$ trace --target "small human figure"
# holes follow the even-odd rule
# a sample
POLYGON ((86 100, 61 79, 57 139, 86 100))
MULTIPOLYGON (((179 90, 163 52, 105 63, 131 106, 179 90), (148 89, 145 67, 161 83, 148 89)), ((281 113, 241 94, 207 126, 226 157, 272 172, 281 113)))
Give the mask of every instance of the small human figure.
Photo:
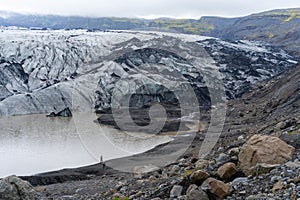
POLYGON ((200 121, 199 120, 197 133, 201 133, 202 126, 200 121))
POLYGON ((103 156, 101 154, 100 159, 100 164, 101 164, 103 168, 103 172, 105 170, 105 166, 106 166, 103 160, 103 156))

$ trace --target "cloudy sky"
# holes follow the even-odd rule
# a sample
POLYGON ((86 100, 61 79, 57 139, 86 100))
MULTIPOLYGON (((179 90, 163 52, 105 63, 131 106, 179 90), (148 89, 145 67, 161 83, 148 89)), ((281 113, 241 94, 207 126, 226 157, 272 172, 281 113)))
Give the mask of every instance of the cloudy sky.
POLYGON ((283 8, 300 7, 300 0, 0 0, 0 10, 4 10, 30 13, 45 14, 78 15, 91 16, 95 17, 102 16, 131 17, 144 17, 149 18, 164 17, 187 18, 198 18, 202 16, 225 16, 229 17, 236 16, 240 16, 272 9, 283 8))

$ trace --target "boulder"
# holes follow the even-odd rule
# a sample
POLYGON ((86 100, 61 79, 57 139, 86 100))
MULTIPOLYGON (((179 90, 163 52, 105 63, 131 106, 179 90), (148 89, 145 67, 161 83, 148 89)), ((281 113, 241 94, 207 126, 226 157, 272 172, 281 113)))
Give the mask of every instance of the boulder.
POLYGON ((192 184, 192 186, 191 184, 187 190, 186 195, 186 196, 185 200, 209 200, 209 198, 207 194, 200 188, 196 185, 192 184))
POLYGON ((142 178, 143 174, 144 174, 154 171, 158 170, 160 169, 156 166, 151 164, 148 165, 136 166, 133 171, 134 171, 134 177, 137 178, 142 178))
POLYGON ((39 186, 35 188, 36 191, 40 193, 41 192, 47 191, 45 190, 48 189, 44 186, 39 186))
POLYGON ((196 157, 192 157, 190 161, 193 165, 195 163, 198 161, 198 158, 196 157))
POLYGON ((201 170, 207 168, 209 165, 209 161, 207 160, 198 160, 195 164, 195 168, 201 170))
POLYGON ((39 199, 38 195, 32 186, 26 181, 24 181, 16 176, 10 176, 5 178, 0 181, 0 199, 11 200, 37 200, 39 199))
POLYGON ((295 148, 289 145, 277 137, 268 136, 264 135, 254 135, 242 147, 238 157, 239 157, 240 166, 243 172, 247 175, 254 175, 256 165, 260 163, 268 164, 270 165, 283 164, 290 160, 295 150, 295 148))
POLYGON ((300 166, 300 162, 298 161, 293 161, 295 162, 290 161, 286 163, 285 162, 285 166, 289 167, 287 168, 297 169, 298 168, 299 170, 300 166))
POLYGON ((190 177, 190 180, 192 184, 201 185, 203 182, 204 181, 211 176, 208 173, 201 170, 196 170, 198 171, 193 172, 190 177))
POLYGON ((217 171, 217 175, 222 179, 228 179, 230 178, 237 173, 237 169, 235 164, 230 162, 225 164, 220 167, 219 168, 217 171))
POLYGON ((275 127, 276 130, 282 130, 286 128, 287 124, 286 122, 279 122, 275 127))
POLYGON ((240 177, 235 179, 231 182, 231 183, 232 186, 236 186, 240 184, 247 184, 249 180, 247 177, 240 177))
POLYGON ((283 186, 282 180, 280 180, 273 186, 272 190, 274 194, 275 193, 279 190, 283 189, 284 188, 284 184, 283 186))
POLYGON ((238 149, 240 148, 233 148, 229 150, 228 153, 230 156, 238 156, 240 150, 238 149))
POLYGON ((251 173, 254 175, 258 176, 264 174, 266 174, 270 172, 277 167, 281 166, 278 164, 270 164, 262 163, 258 163, 256 166, 251 169, 251 173))
POLYGON ((202 187, 201 185, 202 190, 207 191, 213 195, 218 198, 223 199, 227 196, 231 194, 232 190, 231 186, 213 178, 208 178, 207 180, 203 182, 202 187))
POLYGON ((174 167, 173 165, 169 173, 170 176, 178 175, 179 174, 181 169, 178 165, 174 165, 174 167))
POLYGON ((224 153, 220 153, 217 159, 216 160, 216 165, 220 166, 224 164, 230 160, 230 156, 224 153))
POLYGON ((170 193, 170 197, 173 198, 181 196, 181 195, 183 188, 182 186, 178 185, 174 185, 170 193))

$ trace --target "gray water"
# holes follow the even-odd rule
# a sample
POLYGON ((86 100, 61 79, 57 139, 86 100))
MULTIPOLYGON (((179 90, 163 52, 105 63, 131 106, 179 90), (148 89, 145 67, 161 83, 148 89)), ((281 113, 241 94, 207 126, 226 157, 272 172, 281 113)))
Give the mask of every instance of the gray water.
POLYGON ((70 168, 93 164, 99 162, 101 156, 106 160, 128 156, 146 151, 160 144, 170 141, 172 139, 167 136, 150 136, 146 134, 138 133, 127 133, 104 126, 101 126, 93 121, 98 117, 92 113, 74 113, 73 118, 48 118, 43 115, 32 115, 20 116, 0 117, 0 177, 3 177, 14 174, 19 175, 29 175, 66 168, 70 168))

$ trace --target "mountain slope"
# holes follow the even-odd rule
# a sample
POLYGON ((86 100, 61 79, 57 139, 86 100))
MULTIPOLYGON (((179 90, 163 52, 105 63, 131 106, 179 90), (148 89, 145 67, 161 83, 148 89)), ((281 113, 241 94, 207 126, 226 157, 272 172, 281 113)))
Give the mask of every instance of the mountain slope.
POLYGON ((89 29, 90 31, 99 30, 159 30, 163 31, 184 33, 195 34, 199 34, 213 30, 214 26, 219 27, 219 26, 223 27, 229 23, 232 24, 231 20, 224 19, 220 22, 212 18, 207 18, 199 20, 191 19, 178 19, 162 18, 151 20, 144 19, 138 18, 127 18, 105 17, 94 18, 78 16, 70 16, 48 15, 29 15, 10 12, 4 11, 0 11, 0 26, 12 26, 28 28, 35 29, 45 29, 49 28, 52 29, 89 29))
POLYGON ((270 80, 258 84, 250 91, 246 93, 240 98, 236 99, 229 103, 228 114, 223 133, 225 142, 224 144, 232 142, 232 137, 243 135, 249 137, 255 134, 265 134, 269 135, 272 134, 280 137, 295 147, 300 147, 299 134, 294 133, 299 133, 300 123, 300 84, 299 80, 300 76, 300 67, 299 65, 290 69, 284 73, 270 80))
POLYGON ((229 40, 243 39, 260 41, 264 41, 269 43, 283 48, 295 55, 299 56, 300 38, 300 9, 288 9, 284 10, 277 10, 260 13, 240 18, 235 22, 227 27, 214 32, 206 33, 209 35, 222 38, 223 39, 231 39, 229 40))

